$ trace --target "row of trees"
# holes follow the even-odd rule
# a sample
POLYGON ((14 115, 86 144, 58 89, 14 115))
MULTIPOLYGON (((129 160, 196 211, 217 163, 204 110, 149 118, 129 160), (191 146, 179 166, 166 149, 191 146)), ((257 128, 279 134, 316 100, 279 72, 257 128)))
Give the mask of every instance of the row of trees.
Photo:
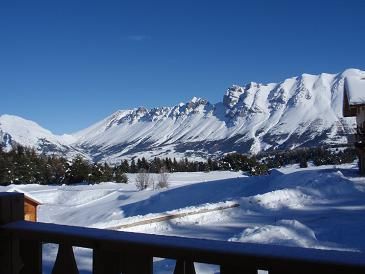
POLYGON ((153 173, 158 173, 163 167, 169 172, 185 172, 208 171, 224 170, 243 171, 251 175, 259 175, 266 174, 272 168, 279 168, 286 165, 293 164, 298 164, 302 167, 307 167, 309 162, 317 166, 324 165, 336 165, 346 163, 352 163, 356 158, 356 152, 354 148, 340 149, 334 149, 320 147, 316 148, 300 148, 293 150, 264 152, 255 156, 244 155, 237 153, 230 153, 218 159, 212 159, 210 158, 206 161, 189 161, 187 158, 179 160, 168 158, 163 159, 155 158, 149 161, 144 158, 132 160, 130 164, 126 160, 121 163, 123 172, 132 173, 138 173, 140 169, 147 170, 153 173))
POLYGON ((121 169, 126 173, 138 173, 142 170, 146 170, 152 173, 159 173, 163 168, 168 172, 205 172, 221 170, 238 170, 247 171, 255 175, 265 173, 267 170, 256 158, 236 153, 228 154, 219 159, 213 159, 209 158, 205 161, 190 161, 186 158, 178 160, 169 158, 163 158, 163 159, 156 157, 149 161, 144 158, 139 158, 136 160, 132 159, 130 163, 126 160, 121 162, 121 169))
POLYGON ((169 172, 194 172, 201 171, 218 170, 213 165, 217 163, 209 159, 205 162, 201 161, 189 161, 187 158, 179 160, 168 158, 162 158, 156 157, 149 161, 144 158, 132 159, 130 163, 126 160, 121 162, 121 167, 124 172, 129 173, 139 173, 140 169, 147 170, 152 173, 159 173, 162 168, 166 169, 169 172))
POLYGON ((316 166, 325 165, 337 165, 347 163, 351 163, 355 161, 357 157, 356 152, 354 148, 339 149, 340 148, 328 148, 318 147, 316 148, 301 148, 293 150, 274 152, 268 153, 262 153, 256 156, 258 160, 269 168, 278 168, 286 165, 293 164, 299 164, 303 168, 307 167, 309 161, 316 166))
POLYGON ((300 164, 301 167, 306 167, 310 161, 315 165, 334 165, 353 162, 356 158, 355 149, 335 150, 320 148, 296 149, 297 150, 264 153, 254 156, 249 156, 236 153, 228 154, 218 159, 209 159, 206 161, 189 161, 187 158, 178 160, 169 158, 162 159, 157 157, 151 160, 143 158, 130 161, 125 160, 116 165, 112 166, 106 163, 91 163, 80 156, 76 156, 72 161, 55 155, 50 156, 40 155, 36 153, 34 149, 18 146, 9 152, 5 152, 0 148, 0 184, 4 185, 9 183, 70 184, 82 182, 98 183, 105 181, 112 181, 122 183, 126 183, 128 179, 125 173, 138 173, 137 180, 140 175, 141 187, 142 190, 147 185, 143 180, 143 174, 155 173, 159 175, 158 183, 163 185, 168 173, 173 172, 187 172, 223 170, 227 170, 244 171, 251 175, 257 175, 266 174, 270 168, 276 168, 290 164, 300 164))
POLYGON ((112 181, 120 183, 126 183, 128 179, 126 175, 122 171, 120 166, 111 166, 106 163, 102 164, 98 163, 90 163, 80 156, 76 156, 72 161, 66 159, 55 155, 50 156, 40 155, 36 153, 34 149, 26 148, 18 146, 9 152, 5 152, 0 147, 0 184, 4 185, 12 183, 17 184, 31 183, 46 184, 71 184, 83 182, 99 183, 105 181, 112 181))

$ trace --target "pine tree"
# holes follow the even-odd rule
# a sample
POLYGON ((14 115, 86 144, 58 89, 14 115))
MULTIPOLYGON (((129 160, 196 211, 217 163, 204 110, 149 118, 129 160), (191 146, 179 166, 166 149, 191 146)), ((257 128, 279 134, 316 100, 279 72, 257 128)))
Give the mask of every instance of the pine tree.
POLYGON ((89 168, 89 164, 85 161, 81 155, 77 155, 73 160, 71 166, 70 165, 69 183, 71 184, 84 182, 88 181, 90 172, 89 168))
POLYGON ((136 173, 138 170, 134 159, 132 159, 130 167, 130 172, 132 173, 136 173))
POLYGON ((114 181, 113 170, 107 163, 104 163, 103 170, 102 180, 103 182, 114 181))
POLYGON ((123 172, 123 173, 127 173, 131 171, 130 170, 129 164, 127 160, 123 160, 125 161, 122 161, 120 167, 123 172))
POLYGON ((123 170, 122 165, 114 167, 114 181, 117 183, 126 183, 128 182, 128 178, 126 174, 125 174, 123 170))
POLYGON ((103 176, 103 166, 101 164, 95 163, 94 163, 91 168, 91 176, 90 181, 94 183, 98 183, 102 182, 103 176))
POLYGON ((158 173, 162 166, 161 159, 157 157, 156 157, 150 162, 149 166, 150 168, 150 172, 154 173, 158 173))
POLYGON ((142 163, 140 159, 138 157, 137 161, 136 166, 138 170, 142 169, 142 163))
POLYGON ((178 171, 178 164, 176 159, 174 156, 172 164, 172 172, 174 172, 178 171))

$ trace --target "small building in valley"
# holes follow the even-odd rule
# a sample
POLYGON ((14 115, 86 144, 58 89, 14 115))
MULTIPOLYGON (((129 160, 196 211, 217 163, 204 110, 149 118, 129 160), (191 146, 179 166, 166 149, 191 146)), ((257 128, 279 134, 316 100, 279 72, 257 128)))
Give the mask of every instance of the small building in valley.
POLYGON ((356 124, 357 124, 355 136, 354 135, 355 145, 356 149, 359 160, 359 166, 360 174, 365 176, 365 78, 355 77, 347 77, 345 80, 344 90, 343 109, 343 117, 356 117, 356 124))
POLYGON ((42 204, 41 203, 38 199, 35 198, 31 195, 30 194, 20 190, 13 188, 11 189, 10 189, 6 192, 14 192, 23 193, 24 195, 24 220, 36 222, 37 220, 37 207, 42 204))

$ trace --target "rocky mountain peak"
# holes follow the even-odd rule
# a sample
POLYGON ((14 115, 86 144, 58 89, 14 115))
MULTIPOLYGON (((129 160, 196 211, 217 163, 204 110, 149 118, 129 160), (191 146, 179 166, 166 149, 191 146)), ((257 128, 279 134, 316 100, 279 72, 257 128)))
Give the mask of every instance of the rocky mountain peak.
POLYGON ((342 106, 344 77, 365 77, 365 72, 357 69, 349 69, 339 74, 324 73, 317 75, 303 74, 297 77, 291 77, 279 83, 262 84, 253 82, 243 86, 233 85, 227 89, 223 97, 223 102, 212 104, 205 99, 194 97, 189 101, 172 107, 158 107, 150 109, 143 107, 127 110, 120 110, 99 122, 71 136, 57 136, 33 122, 10 116, 0 116, 0 143, 7 146, 17 143, 27 146, 32 146, 44 153, 58 153, 69 155, 82 154, 95 161, 117 162, 124 158, 141 157, 187 157, 204 158, 234 151, 245 153, 256 153, 262 150, 291 148, 327 144, 347 144, 346 134, 351 134, 355 119, 343 119, 342 114, 342 106))

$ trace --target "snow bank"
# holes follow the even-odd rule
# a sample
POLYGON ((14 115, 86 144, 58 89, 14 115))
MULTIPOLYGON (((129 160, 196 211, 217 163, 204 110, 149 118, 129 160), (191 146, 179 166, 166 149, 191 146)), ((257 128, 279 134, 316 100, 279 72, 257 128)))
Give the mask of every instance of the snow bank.
POLYGON ((316 237, 314 232, 308 227, 296 220, 280 220, 274 225, 256 226, 252 228, 247 228, 240 234, 229 239, 228 241, 269 244, 303 247, 307 248, 309 247, 318 246, 316 237))
POLYGON ((237 206, 237 202, 227 201, 226 202, 214 203, 208 203, 198 206, 191 206, 174 210, 163 212, 165 213, 159 213, 143 215, 139 215, 118 220, 107 222, 96 223, 93 227, 98 228, 114 228, 112 227, 123 229, 128 226, 132 227, 135 226, 140 226, 140 223, 144 221, 146 223, 141 225, 148 225, 151 223, 162 222, 158 219, 166 218, 178 215, 186 221, 193 219, 197 219, 201 218, 203 214, 213 211, 225 210, 237 206), (199 216, 190 216, 191 215, 195 215, 199 213, 199 216), (187 214, 188 216, 183 216, 187 214))
POLYGON ((345 81, 345 84, 348 97, 349 104, 352 105, 365 104, 365 79, 360 77, 347 77, 345 81))
POLYGON ((258 195, 253 196, 249 201, 251 203, 255 203, 262 207, 267 209, 278 210, 285 208, 289 208, 296 209, 302 208, 312 203, 312 198, 304 193, 297 189, 283 189, 269 192, 264 194, 258 195))
POLYGON ((37 197, 43 197, 42 201, 51 204, 61 204, 65 206, 77 206, 84 205, 90 202, 103 198, 107 195, 114 192, 115 190, 96 189, 84 190, 68 188, 58 188, 57 192, 53 192, 51 196, 49 192, 38 193, 37 197))
MULTIPOLYGON (((137 191, 133 183, 134 175, 130 177, 130 184, 103 183, 95 185, 62 186, 18 185, 18 189, 26 191, 45 203, 39 207, 39 221, 103 228, 131 223, 149 218, 213 208, 239 203, 240 207, 194 215, 162 222, 127 228, 128 231, 228 241, 251 242, 256 243, 339 250, 365 251, 364 233, 365 229, 364 215, 365 207, 365 178, 357 176, 357 165, 350 165, 313 167, 301 169, 294 166, 273 170, 270 175, 246 177, 239 173, 227 172, 195 173, 175 173, 170 176, 170 189, 137 191)), ((75 252, 78 262, 85 273, 91 273, 92 258, 91 253, 78 248, 75 252)), ((174 264, 165 259, 155 263, 156 273, 163 273, 163 269, 173 270, 174 264)), ((47 268, 55 254, 54 246, 45 246, 46 264, 47 268)), ((0 187, 0 190, 7 190, 12 186, 0 187)), ((216 273, 208 269, 202 273, 216 273)))

